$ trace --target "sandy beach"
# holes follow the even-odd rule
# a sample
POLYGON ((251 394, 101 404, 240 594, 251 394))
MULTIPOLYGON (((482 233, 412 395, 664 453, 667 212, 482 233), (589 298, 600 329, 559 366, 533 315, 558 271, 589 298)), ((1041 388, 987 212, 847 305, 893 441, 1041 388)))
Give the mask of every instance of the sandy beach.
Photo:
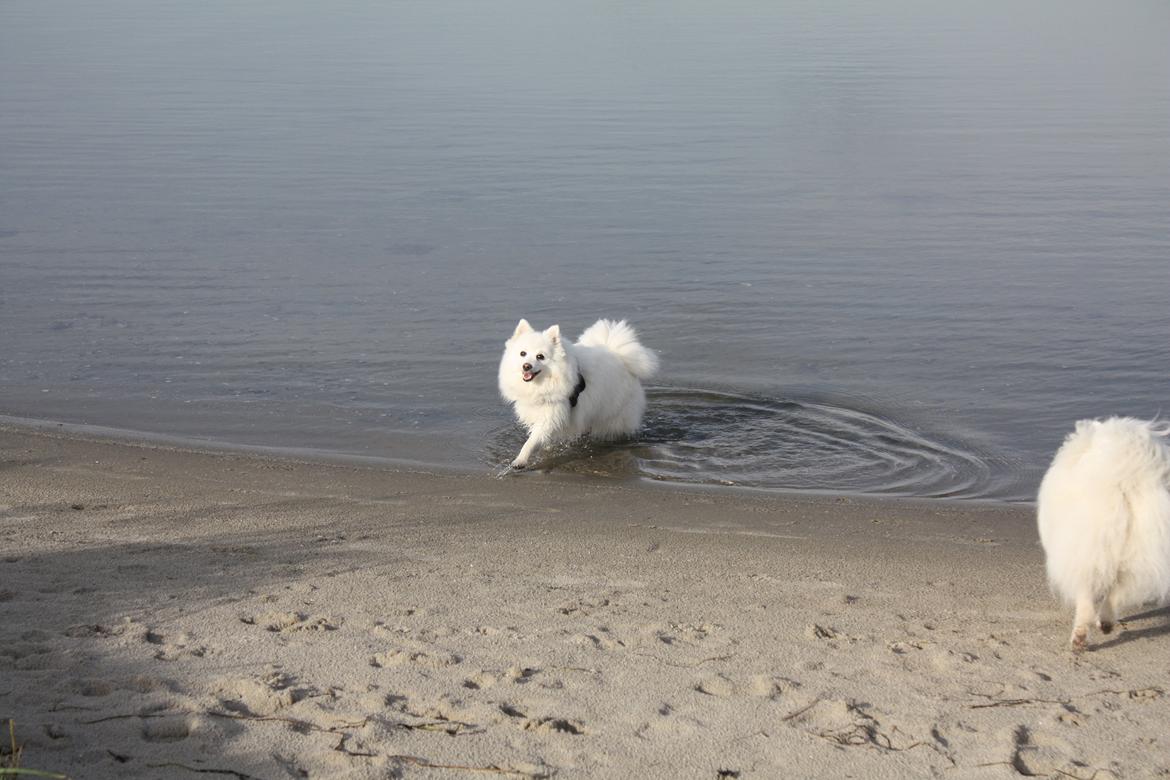
POLYGON ((426 474, 101 441, 0 427, 0 720, 14 720, 21 766, 81 778, 473 778, 1076 777, 1150 777, 1170 774, 1170 706, 1166 697, 1170 619, 1165 609, 1127 615, 1121 631, 1075 656, 1066 645, 1071 620, 1047 592, 1031 507, 707 491, 529 473, 507 478, 426 474))

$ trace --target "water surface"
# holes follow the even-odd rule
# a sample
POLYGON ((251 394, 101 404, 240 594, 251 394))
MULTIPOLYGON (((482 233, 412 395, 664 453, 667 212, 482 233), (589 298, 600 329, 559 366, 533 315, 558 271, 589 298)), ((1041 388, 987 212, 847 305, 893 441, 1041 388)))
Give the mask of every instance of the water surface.
POLYGON ((495 360, 518 317, 579 332, 599 316, 629 317, 664 360, 641 439, 629 445, 557 452, 555 467, 694 482, 999 499, 1028 498, 1047 459, 1075 418, 1120 413, 1148 416, 1170 409, 1170 224, 1170 7, 1161 2, 981 2, 485 3, 113 2, 8 0, 0 15, 0 413, 260 445, 307 448, 483 469, 497 468, 520 439, 495 391, 495 360))

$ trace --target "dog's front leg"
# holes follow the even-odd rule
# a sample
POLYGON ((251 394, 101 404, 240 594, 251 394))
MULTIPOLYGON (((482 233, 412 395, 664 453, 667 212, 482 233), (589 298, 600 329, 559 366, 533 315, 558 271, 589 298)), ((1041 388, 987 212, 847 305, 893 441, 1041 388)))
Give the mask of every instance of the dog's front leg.
POLYGON ((536 449, 545 443, 546 434, 542 427, 538 426, 532 429, 528 438, 522 447, 518 455, 513 461, 511 465, 513 469, 522 469, 526 467, 531 456, 536 449))
POLYGON ((544 407, 538 420, 530 429, 529 435, 520 452, 511 465, 515 469, 522 469, 526 467, 532 455, 537 449, 545 446, 561 437, 567 426, 569 403, 551 403, 544 407))

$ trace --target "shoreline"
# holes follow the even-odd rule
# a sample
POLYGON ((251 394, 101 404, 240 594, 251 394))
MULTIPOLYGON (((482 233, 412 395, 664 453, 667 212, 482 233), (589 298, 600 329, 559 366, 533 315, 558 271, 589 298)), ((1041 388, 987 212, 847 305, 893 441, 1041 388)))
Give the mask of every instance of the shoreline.
POLYGON ((1125 616, 1121 631, 1075 656, 1067 648, 1068 617, 1047 592, 1031 507, 917 499, 765 494, 521 475, 514 479, 421 473, 84 439, 2 426, 0 434, 0 719, 13 718, 24 766, 81 778, 182 777, 205 772, 241 777, 591 777, 960 776, 1152 776, 1170 754, 1170 705, 1161 656, 1170 628, 1166 609, 1125 616))
MULTIPOLYGON (((324 449, 242 444, 222 440, 167 434, 97 425, 65 422, 0 414, 0 432, 28 433, 73 440, 209 455, 225 454, 309 465, 317 464, 397 472, 408 472, 441 476, 467 476, 498 479, 500 475, 485 465, 479 468, 384 456, 370 456, 324 449)), ((1035 501, 984 497, 970 498, 946 496, 914 496, 821 489, 775 488, 713 482, 688 482, 679 480, 657 479, 647 476, 597 476, 589 473, 560 470, 554 467, 547 470, 535 469, 513 474, 508 478, 524 478, 535 474, 547 479, 589 483, 599 479, 607 483, 651 489, 694 491, 734 496, 740 494, 775 497, 848 498, 879 501, 946 503, 976 506, 1032 507, 1035 501)))
POLYGON ((226 454, 310 464, 350 466, 401 471, 409 470, 440 475, 461 475, 478 473, 473 469, 402 458, 363 455, 323 449, 236 443, 224 440, 162 433, 90 424, 61 422, 52 420, 0 414, 0 431, 26 432, 75 440, 170 450, 195 454, 226 454))

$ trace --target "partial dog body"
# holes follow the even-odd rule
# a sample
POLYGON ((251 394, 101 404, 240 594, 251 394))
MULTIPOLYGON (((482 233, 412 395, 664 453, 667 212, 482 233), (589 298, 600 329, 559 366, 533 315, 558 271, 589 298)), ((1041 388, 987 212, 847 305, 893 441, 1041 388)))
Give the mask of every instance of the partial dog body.
POLYGON ((562 340, 558 324, 538 332, 523 318, 506 344, 499 368, 499 389, 504 398, 513 404, 517 418, 530 433, 512 467, 525 468, 536 449, 553 442, 586 435, 606 440, 633 434, 640 425, 646 402, 641 381, 652 377, 658 366, 657 356, 638 342, 634 328, 624 321, 599 320, 571 344, 562 340))
POLYGON ((1071 643, 1075 650, 1086 646, 1090 623, 1095 622, 1103 633, 1110 633, 1120 610, 1154 600, 1164 600, 1170 592, 1170 451, 1165 438, 1170 435, 1170 425, 1120 417, 1103 420, 1081 420, 1059 449, 1040 486, 1038 501, 1038 527, 1046 558, 1048 579, 1056 595, 1076 607, 1071 643))

